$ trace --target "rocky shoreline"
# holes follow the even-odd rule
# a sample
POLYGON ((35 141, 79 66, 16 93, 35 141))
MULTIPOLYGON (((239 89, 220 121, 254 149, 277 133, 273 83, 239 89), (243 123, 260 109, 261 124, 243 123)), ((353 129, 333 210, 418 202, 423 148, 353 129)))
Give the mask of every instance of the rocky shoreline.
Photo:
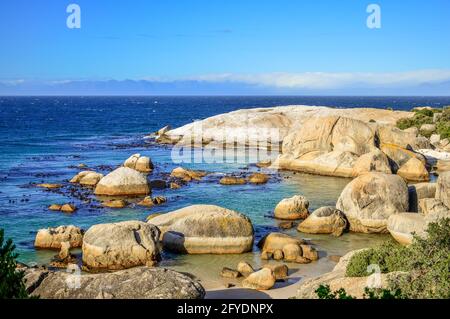
MULTIPOLYGON (((270 231, 257 245, 263 260, 275 260, 278 266, 265 266, 256 270, 251 264, 239 263, 236 269, 224 268, 221 273, 222 277, 242 278, 239 284, 248 289, 268 290, 287 277, 287 262, 301 265, 317 262, 320 256, 312 243, 282 232, 294 226, 293 221, 299 221, 297 229, 300 234, 327 234, 339 236, 346 232, 389 234, 401 244, 411 244, 412 233, 423 234, 428 223, 450 216, 450 175, 446 149, 441 142, 423 136, 412 130, 401 130, 395 125, 398 120, 412 118, 415 113, 373 109, 335 109, 323 107, 290 106, 264 109, 241 110, 216 116, 172 130, 166 127, 156 133, 155 140, 160 143, 200 146, 216 145, 223 132, 231 132, 247 145, 267 141, 268 135, 250 135, 248 128, 279 130, 278 139, 272 140, 270 145, 282 144, 281 151, 275 161, 259 163, 260 171, 242 176, 224 176, 216 183, 226 187, 245 184, 262 185, 273 179, 270 172, 277 170, 287 170, 319 175, 353 178, 342 192, 334 207, 322 207, 310 213, 308 199, 301 194, 284 199, 273 208, 273 217, 284 222, 280 232, 270 231), (195 124, 203 127, 199 136, 194 128, 195 124), (438 175, 437 182, 429 182, 433 175, 438 175)), ((203 298, 206 292, 199 282, 183 274, 158 267, 163 250, 179 254, 241 254, 252 250, 255 239, 255 230, 251 220, 240 212, 205 203, 157 215, 151 215, 147 221, 132 220, 123 222, 93 225, 85 231, 73 225, 62 225, 58 227, 39 230, 34 243, 36 248, 60 250, 56 260, 61 269, 75 263, 69 249, 81 247, 81 262, 84 271, 93 273, 80 275, 81 282, 77 289, 66 286, 68 273, 38 268, 26 268, 27 284, 32 294, 47 298, 203 298), (142 289, 133 290, 134 281, 142 279, 142 289), (101 289, 102 285, 114 287, 108 291, 101 289)), ((165 180, 152 179, 152 172, 157 164, 147 157, 134 153, 121 166, 104 175, 91 170, 83 170, 70 180, 71 184, 100 198, 103 206, 120 209, 130 204, 150 207, 165 202, 165 198, 151 196, 152 188, 159 184, 174 191, 190 183, 200 183, 211 173, 178 167, 167 174, 165 180)), ((342 271, 346 256, 323 282, 338 278, 340 285, 349 278, 343 278, 342 271)), ((48 209, 69 213, 77 209, 71 203, 53 205, 48 209)), ((36 185, 51 190, 60 188, 61 184, 46 184, 36 185)), ((303 288, 302 297, 312 297, 310 288, 303 288)), ((304 283, 302 288, 312 284, 304 283)))

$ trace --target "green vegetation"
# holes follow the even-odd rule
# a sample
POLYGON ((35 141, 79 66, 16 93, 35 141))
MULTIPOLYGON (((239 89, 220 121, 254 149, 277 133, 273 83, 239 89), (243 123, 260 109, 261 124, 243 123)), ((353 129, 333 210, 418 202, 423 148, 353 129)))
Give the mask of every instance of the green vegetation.
MULTIPOLYGON (((376 289, 372 288, 370 289, 366 287, 365 292, 363 298, 366 299, 402 299, 403 295, 399 289, 393 291, 386 289, 376 289)), ((348 295, 346 291, 342 288, 336 291, 332 292, 329 285, 320 285, 318 289, 317 288, 315 292, 319 299, 356 299, 354 296, 348 295)))
POLYGON ((346 291, 342 288, 336 291, 332 292, 329 286, 330 285, 320 285, 318 289, 314 291, 317 295, 319 299, 355 299, 355 298, 349 295, 347 295, 346 291))
POLYGON ((397 121, 397 127, 403 130, 408 128, 415 127, 419 129, 423 124, 436 124, 436 131, 432 132, 419 132, 424 136, 429 137, 433 134, 436 133, 441 135, 441 139, 450 138, 450 105, 442 109, 428 109, 414 110, 415 115, 411 118, 407 118, 401 119, 397 121), (433 122, 433 115, 436 113, 441 113, 441 117, 439 119, 436 123, 433 122))
POLYGON ((397 271, 407 272, 409 276, 402 276, 396 280, 390 282, 390 289, 394 291, 401 291, 401 295, 406 298, 442 298, 446 299, 450 298, 450 218, 445 218, 436 223, 430 223, 428 226, 426 240, 415 235, 413 242, 410 246, 406 247, 401 246, 390 241, 384 243, 380 246, 357 253, 350 259, 346 272, 346 276, 351 277, 359 277, 371 275, 367 272, 367 267, 372 264, 378 264, 382 273, 387 273, 397 271))
POLYGON ((19 299, 28 298, 28 294, 23 281, 24 273, 16 270, 17 264, 16 259, 18 255, 15 252, 14 254, 15 246, 10 238, 4 243, 4 230, 0 228, 0 299, 19 299))

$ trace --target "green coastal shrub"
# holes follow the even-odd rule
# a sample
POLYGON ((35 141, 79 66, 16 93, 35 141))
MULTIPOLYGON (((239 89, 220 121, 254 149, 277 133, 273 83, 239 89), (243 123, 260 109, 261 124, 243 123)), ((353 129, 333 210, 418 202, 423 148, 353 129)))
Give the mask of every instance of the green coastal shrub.
POLYGON ((407 271, 407 260, 409 257, 409 252, 407 248, 399 245, 391 240, 389 240, 374 248, 367 249, 355 254, 350 260, 346 270, 346 277, 366 277, 372 274, 367 271, 367 266, 374 264, 379 265, 381 273, 386 273, 394 271, 407 271))
POLYGON ((450 138, 450 106, 444 109, 442 113, 441 117, 437 124, 437 133, 441 135, 441 139, 448 138, 450 138))
POLYGON ((402 277, 395 281, 390 282, 390 289, 394 291, 399 290, 405 298, 450 298, 450 218, 445 218, 436 223, 430 223, 428 226, 426 239, 415 236, 412 244, 408 247, 404 247, 391 241, 385 243, 378 247, 370 249, 357 253, 350 259, 346 272, 346 276, 351 277, 358 277, 371 275, 367 272, 367 267, 372 264, 378 264, 382 273, 387 273, 395 271, 404 271, 409 273, 409 276, 402 277))
POLYGON ((0 228, 0 299, 19 299, 28 298, 28 294, 23 281, 24 273, 16 270, 17 264, 16 259, 18 255, 15 252, 14 254, 15 246, 10 238, 4 242, 4 230, 0 228))
POLYGON ((396 124, 398 128, 403 130, 408 128, 415 127, 419 129, 423 124, 436 124, 436 132, 421 132, 422 135, 429 137, 434 133, 440 134, 442 139, 446 138, 450 138, 450 106, 447 106, 442 109, 430 109, 414 110, 414 116, 410 118, 406 118, 398 120, 396 124), (442 113, 440 119, 435 123, 433 121, 433 117, 434 113, 442 113))
MULTIPOLYGON (((403 295, 399 289, 392 291, 388 289, 383 289, 367 288, 366 286, 365 291, 363 298, 366 299, 403 299, 403 295)), ((339 290, 332 292, 329 285, 320 285, 315 291, 315 292, 319 299, 356 299, 354 296, 348 295, 344 288, 340 288, 339 290)))

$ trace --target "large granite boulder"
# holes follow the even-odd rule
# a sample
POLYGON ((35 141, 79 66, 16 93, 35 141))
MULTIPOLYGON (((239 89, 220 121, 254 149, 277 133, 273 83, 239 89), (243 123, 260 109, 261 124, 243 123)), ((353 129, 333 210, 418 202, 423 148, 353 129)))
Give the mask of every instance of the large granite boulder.
POLYGON ((47 272, 45 275, 30 291, 32 296, 38 296, 42 299, 202 299, 205 295, 205 291, 201 284, 191 278, 187 275, 168 269, 160 268, 136 267, 137 268, 128 269, 110 273, 88 274, 77 275, 66 272, 47 272))
POLYGON ((40 229, 37 234, 35 238, 34 246, 37 248, 52 249, 61 249, 61 243, 66 242, 70 243, 70 247, 81 247, 83 239, 83 230, 78 227, 71 225, 66 226, 61 226, 54 228, 40 229))
POLYGON ((374 132, 369 125, 361 121, 349 118, 337 116, 330 116, 328 117, 312 118, 301 127, 287 136, 283 141, 282 153, 277 160, 276 163, 280 168, 301 171, 314 174, 325 175, 349 177, 353 176, 353 167, 358 157, 371 151, 376 148, 375 143, 375 136, 374 132))
POLYGON ((436 195, 436 199, 440 200, 443 204, 450 208, 450 171, 448 171, 440 174, 437 181, 436 195))
POLYGON ((273 287, 276 281, 276 278, 272 270, 268 268, 263 268, 260 270, 250 274, 247 278, 243 280, 242 285, 245 288, 260 290, 267 290, 273 287))
POLYGON ((423 199, 430 198, 434 198, 436 193, 436 183, 432 183, 424 182, 423 183, 419 183, 413 184, 408 187, 409 197, 409 211, 414 212, 419 212, 419 201, 423 199))
POLYGON ((147 173, 152 171, 154 167, 152 162, 150 158, 145 156, 141 156, 140 154, 133 154, 124 162, 123 166, 126 167, 136 170, 140 172, 147 173))
POLYGON ((279 202, 275 208, 274 213, 275 218, 282 219, 291 220, 300 219, 304 219, 308 217, 309 211, 308 213, 309 202, 304 196, 296 195, 292 197, 284 199, 279 202))
POLYGON ((353 169, 353 175, 358 176, 365 173, 374 171, 389 174, 393 173, 392 172, 388 158, 385 154, 378 149, 371 150, 371 152, 364 154, 358 158, 354 164, 353 169))
POLYGON ((152 266, 160 259, 160 251, 159 242, 160 232, 158 228, 152 225, 138 221, 126 221, 124 222, 95 225, 89 228, 84 235, 82 249, 83 254, 82 256, 83 262, 88 268, 97 269, 110 269, 115 270, 128 268, 143 265, 152 266))
POLYGON ((127 196, 146 195, 150 193, 150 187, 147 180, 147 177, 143 174, 133 169, 126 167, 120 167, 110 173, 101 179, 98 183, 95 189, 95 195, 122 196, 127 196))
POLYGON ((426 158, 422 155, 411 150, 401 147, 397 145, 390 144, 386 144, 382 143, 384 144, 380 144, 380 148, 384 154, 386 154, 390 161, 391 167, 393 172, 395 173, 405 164, 411 159, 413 158, 417 159, 422 162, 423 165, 426 165, 426 158))
POLYGON ((419 200, 419 213, 423 215, 424 216, 432 215, 436 215, 438 216, 450 212, 450 209, 446 206, 439 200, 435 198, 424 198, 419 200))
POLYGON ((183 253, 196 254, 234 254, 247 252, 252 249, 253 239, 253 227, 249 218, 238 212, 214 205, 193 205, 171 212, 154 217, 148 222, 160 228, 163 234, 162 240, 164 249, 183 253))
POLYGON ((429 179, 429 174, 423 162, 418 159, 414 157, 412 158, 411 158, 404 164, 398 169, 397 174, 405 179, 409 181, 413 181, 417 182, 424 181, 428 181, 429 179))
POLYGON ((404 245, 408 245, 412 243, 413 239, 413 233, 419 236, 425 236, 426 222, 424 216, 420 214, 416 213, 401 213, 392 215, 388 218, 387 227, 388 230, 394 239, 398 242, 404 245))
POLYGON ((334 207, 328 206, 330 207, 322 207, 316 210, 306 219, 300 223, 297 229, 298 231, 306 233, 319 234, 332 234, 336 236, 340 236, 348 227, 348 223, 344 213, 334 207))
POLYGON ((283 259, 290 262, 303 263, 308 263, 318 259, 318 252, 311 246, 306 244, 303 240, 281 233, 269 233, 260 240, 257 245, 261 250, 261 258, 268 259, 272 258, 276 260, 281 260, 283 259))
POLYGON ((405 182, 400 176, 396 175, 371 172, 373 173, 367 173, 356 178, 347 185, 342 192, 337 202, 336 208, 343 211, 349 222, 351 231, 366 233, 386 233, 387 220, 390 215, 407 211, 409 206, 408 199, 408 188, 405 182))

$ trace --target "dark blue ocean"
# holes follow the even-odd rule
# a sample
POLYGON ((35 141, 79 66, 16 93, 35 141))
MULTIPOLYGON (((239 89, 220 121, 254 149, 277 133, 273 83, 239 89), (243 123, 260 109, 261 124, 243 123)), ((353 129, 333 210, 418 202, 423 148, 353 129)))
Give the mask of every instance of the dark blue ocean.
MULTIPOLYGON (((82 163, 95 170, 106 174, 120 164, 132 154, 137 153, 151 157, 156 167, 153 178, 169 173, 176 165, 171 162, 169 147, 147 142, 142 137, 166 125, 177 127, 199 119, 222 113, 244 108, 290 105, 314 105, 338 107, 368 107, 407 110, 417 106, 441 107, 450 104, 450 97, 272 97, 0 97, 0 227, 5 229, 6 236, 14 240, 21 259, 26 262, 47 262, 56 252, 36 251, 32 245, 37 229, 67 224, 72 224, 87 228, 92 224, 133 219, 143 220, 152 213, 166 212, 192 204, 215 204, 240 211, 251 218, 258 238, 268 231, 277 229, 271 213, 276 204, 283 198, 299 194, 305 195, 310 201, 312 209, 325 205, 333 205, 348 180, 340 178, 324 177, 282 172, 276 173, 268 184, 257 186, 245 185, 228 188, 219 185, 213 177, 199 183, 193 183, 178 190, 155 190, 153 194, 166 196, 169 202, 151 209, 135 206, 117 210, 99 207, 94 198, 89 204, 66 188, 57 192, 36 188, 32 184, 45 182, 68 184, 67 180, 80 171, 76 166, 82 163), (79 208, 73 215, 51 212, 47 208, 51 203, 74 202, 79 208)), ((240 256, 166 256, 164 263, 168 266, 197 273, 212 272, 209 279, 214 281, 219 268, 243 259, 259 262, 256 252, 240 256)), ((372 235, 348 234, 338 238, 320 235, 310 236, 317 247, 328 254, 338 254, 356 248, 374 244, 385 237, 372 235)), ((220 173, 240 172, 257 168, 233 164, 210 165, 203 164, 192 167, 220 173)), ((295 230, 290 230, 291 235, 300 236, 295 230)), ((321 267, 328 269, 329 265, 324 261, 321 267)))

